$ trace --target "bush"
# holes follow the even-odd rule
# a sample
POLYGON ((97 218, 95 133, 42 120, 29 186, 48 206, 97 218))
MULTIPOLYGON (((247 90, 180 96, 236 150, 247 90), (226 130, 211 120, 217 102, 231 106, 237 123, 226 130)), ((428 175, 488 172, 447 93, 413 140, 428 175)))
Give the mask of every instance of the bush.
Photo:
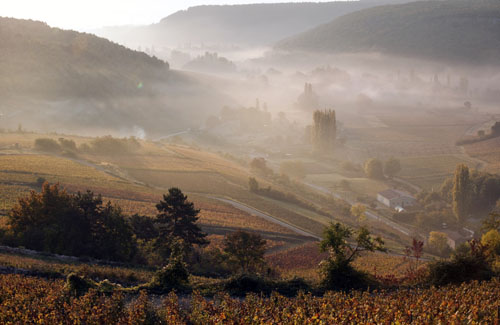
POLYGON ((99 137, 93 140, 90 144, 89 148, 81 148, 89 151, 94 154, 103 155, 117 155, 130 154, 134 153, 140 149, 141 145, 137 139, 133 137, 120 139, 109 136, 105 136, 103 137, 99 137))
POLYGON ((61 149, 66 151, 75 152, 77 151, 76 143, 72 140, 65 139, 63 138, 59 138, 59 142, 61 149))
POLYGON ((183 262, 181 257, 177 257, 173 259, 168 264, 158 271, 155 274, 150 284, 150 288, 162 292, 168 292, 174 289, 178 289, 185 290, 189 282, 189 273, 186 264, 183 262))
POLYGON ((257 275, 241 274, 230 278, 227 282, 225 282, 223 287, 225 292, 226 290, 230 295, 243 296, 250 292, 257 293, 263 293, 268 294, 273 291, 272 285, 264 278, 257 275))
POLYGON ((73 295, 74 296, 81 296, 85 294, 90 288, 94 287, 93 283, 89 281, 82 277, 81 277, 74 273, 70 273, 66 278, 65 288, 69 294, 73 295))
POLYGON ((371 158, 365 162, 364 169, 365 173, 368 178, 377 179, 382 179, 384 178, 383 165, 381 161, 377 159, 373 158, 371 158))
POLYGON ((326 263, 322 270, 324 276, 321 283, 323 289, 327 290, 346 291, 353 289, 365 289, 376 284, 375 281, 370 279, 367 274, 354 269, 351 265, 339 265, 331 263, 326 263))
POLYGON ((58 142, 52 139, 48 138, 39 138, 35 140, 34 146, 35 150, 45 152, 55 153, 59 153, 61 151, 61 147, 58 142))
POLYGON ((252 172, 256 173, 265 177, 268 177, 273 175, 273 171, 267 165, 265 158, 260 157, 258 158, 253 158, 249 165, 252 172))
POLYGON ((485 252, 485 247, 473 240, 465 245, 461 246, 449 261, 437 261, 429 264, 429 271, 428 282, 434 285, 443 285, 455 283, 460 283, 472 280, 489 280, 494 274, 488 262, 485 252))

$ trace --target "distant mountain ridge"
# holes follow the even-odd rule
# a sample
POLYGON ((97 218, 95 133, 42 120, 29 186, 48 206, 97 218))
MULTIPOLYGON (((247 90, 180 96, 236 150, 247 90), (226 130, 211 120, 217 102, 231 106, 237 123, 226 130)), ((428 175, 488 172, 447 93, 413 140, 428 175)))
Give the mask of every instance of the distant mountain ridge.
POLYGON ((253 46, 270 45, 279 40, 327 22, 336 17, 358 10, 385 4, 409 2, 407 0, 362 0, 358 1, 346 1, 311 3, 283 3, 232 5, 208 5, 191 7, 186 10, 182 10, 168 16, 156 24, 148 26, 138 26, 108 27, 94 31, 96 34, 121 43, 149 44, 176 45, 188 43, 208 43, 243 44, 253 46))
POLYGON ((28 128, 37 129, 41 126, 56 130, 63 127, 67 129, 99 128, 103 130, 129 130, 137 128, 159 133, 168 132, 170 126, 174 130, 193 125, 193 116, 204 115, 198 110, 201 102, 217 111, 226 101, 217 92, 186 74, 170 70, 168 63, 141 52, 135 51, 90 34, 53 28, 41 22, 0 17, 0 127, 11 127, 19 122, 28 128))
POLYGON ((481 63, 500 63, 500 0, 446 0, 444 1, 425 1, 394 5, 389 5, 366 9, 337 18, 330 22, 277 43, 276 48, 282 50, 336 53, 378 52, 397 55, 438 60, 446 60, 476 64, 481 63))

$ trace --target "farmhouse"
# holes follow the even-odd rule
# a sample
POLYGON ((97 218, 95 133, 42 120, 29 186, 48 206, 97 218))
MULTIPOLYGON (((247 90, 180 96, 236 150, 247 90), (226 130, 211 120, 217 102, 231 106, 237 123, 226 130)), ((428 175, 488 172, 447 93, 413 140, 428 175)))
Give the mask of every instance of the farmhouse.
POLYGON ((409 194, 404 192, 393 189, 388 189, 378 193, 377 198, 378 201, 391 208, 401 211, 406 207, 414 205, 416 203, 416 199, 409 194))
POLYGON ((466 228, 463 228, 457 231, 449 230, 447 229, 442 231, 446 236, 448 245, 453 249, 454 249, 461 244, 473 239, 474 233, 475 232, 466 228))

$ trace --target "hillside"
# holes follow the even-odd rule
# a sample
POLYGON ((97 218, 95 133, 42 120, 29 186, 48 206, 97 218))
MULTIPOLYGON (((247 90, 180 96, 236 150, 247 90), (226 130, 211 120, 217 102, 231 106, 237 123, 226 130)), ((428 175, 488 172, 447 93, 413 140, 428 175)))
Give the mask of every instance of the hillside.
POLYGON ((405 4, 382 6, 363 10, 346 15, 306 32, 279 42, 276 47, 283 50, 296 50, 333 53, 340 53, 379 52, 404 56, 438 60, 446 60, 473 63, 500 63, 500 2, 492 0, 466 1, 436 1, 416 2, 405 4))
POLYGON ((318 3, 287 3, 265 4, 231 5, 208 5, 191 7, 186 10, 179 11, 163 19, 159 23, 148 26, 136 27, 130 26, 108 27, 95 31, 96 34, 113 40, 123 44, 129 44, 133 46, 144 45, 159 45, 176 46, 180 44, 198 43, 212 44, 216 43, 231 44, 241 44, 255 46, 269 45, 281 39, 329 21, 333 18, 358 10, 384 4, 407 2, 403 0, 364 0, 360 1, 349 1, 318 3))
POLYGON ((42 124, 46 127, 76 129, 80 130, 85 127, 104 128, 109 127, 113 130, 137 127, 148 130, 157 131, 169 126, 183 126, 188 119, 189 112, 198 107, 192 98, 217 103, 217 95, 207 87, 193 79, 178 72, 170 71, 167 63, 141 52, 133 51, 94 35, 52 28, 41 22, 4 18, 0 18, 0 86, 0 111, 2 118, 2 127, 14 127, 19 123, 28 128, 35 128, 42 124))

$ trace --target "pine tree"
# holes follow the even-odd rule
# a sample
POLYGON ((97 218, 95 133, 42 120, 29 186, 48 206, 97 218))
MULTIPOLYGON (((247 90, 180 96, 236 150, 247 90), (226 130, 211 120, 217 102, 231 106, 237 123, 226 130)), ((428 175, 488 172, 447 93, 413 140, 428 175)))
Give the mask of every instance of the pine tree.
POLYGON ((169 242, 175 238, 183 240, 186 246, 189 250, 193 245, 204 245, 208 244, 205 232, 204 234, 196 223, 200 217, 196 217, 201 210, 195 209, 193 202, 188 202, 186 197, 179 188, 170 188, 167 195, 163 195, 163 199, 156 206, 158 213, 155 222, 159 227, 160 238, 165 242, 169 242))

